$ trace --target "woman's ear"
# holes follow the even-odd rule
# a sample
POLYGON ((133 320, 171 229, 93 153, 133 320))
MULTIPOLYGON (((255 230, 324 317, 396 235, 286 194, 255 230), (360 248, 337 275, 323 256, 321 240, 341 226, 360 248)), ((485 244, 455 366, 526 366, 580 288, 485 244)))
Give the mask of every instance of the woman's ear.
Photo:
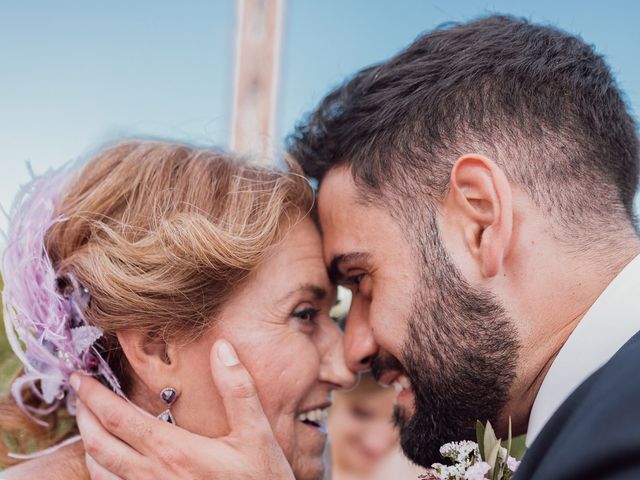
POLYGON ((178 375, 178 359, 177 350, 175 346, 141 331, 133 330, 123 330, 117 332, 118 340, 135 375, 153 398, 159 395, 163 388, 171 387, 181 392, 180 379, 178 375))
POLYGON ((495 276, 502 270, 504 258, 511 242, 513 225, 513 204, 511 187, 503 171, 491 160, 481 155, 472 154, 463 156, 457 160, 452 170, 450 182, 450 189, 445 200, 447 212, 452 215, 463 236, 463 240, 468 250, 476 261, 481 274, 486 278, 495 276))

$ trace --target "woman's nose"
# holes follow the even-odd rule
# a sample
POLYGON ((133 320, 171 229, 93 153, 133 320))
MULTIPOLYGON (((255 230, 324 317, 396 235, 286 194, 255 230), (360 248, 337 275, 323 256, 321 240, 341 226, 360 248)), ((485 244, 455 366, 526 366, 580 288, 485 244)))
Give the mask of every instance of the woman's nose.
POLYGON ((349 369, 345 360, 342 334, 337 326, 332 322, 331 327, 326 339, 326 347, 322 353, 320 376, 321 380, 335 385, 337 389, 348 389, 353 387, 357 381, 357 373, 349 369))
POLYGON ((345 325, 344 344, 346 361, 348 366, 352 371, 359 372, 369 370, 373 359, 378 352, 378 346, 373 335, 373 333, 365 317, 364 312, 360 312, 358 308, 353 305, 347 318, 345 325))

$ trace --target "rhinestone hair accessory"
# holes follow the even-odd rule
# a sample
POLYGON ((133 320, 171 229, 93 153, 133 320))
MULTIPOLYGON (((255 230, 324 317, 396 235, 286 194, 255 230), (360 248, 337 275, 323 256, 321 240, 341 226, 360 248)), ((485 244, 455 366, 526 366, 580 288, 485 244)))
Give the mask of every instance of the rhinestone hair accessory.
POLYGON ((75 416, 75 395, 69 384, 70 375, 76 370, 96 377, 120 395, 124 397, 117 379, 97 349, 95 343, 103 334, 102 330, 87 323, 84 313, 91 300, 91 291, 78 283, 72 273, 59 274, 46 253, 45 238, 48 231, 55 223, 67 221, 64 217, 56 216, 56 207, 67 182, 71 176, 68 168, 63 168, 38 177, 32 175, 32 180, 22 188, 11 209, 1 270, 5 285, 2 293, 4 305, 4 321, 11 348, 23 364, 24 374, 14 381, 11 392, 19 407, 38 424, 48 426, 40 417, 48 414, 63 406, 75 416), (46 405, 42 409, 25 404, 22 393, 27 388, 46 405))

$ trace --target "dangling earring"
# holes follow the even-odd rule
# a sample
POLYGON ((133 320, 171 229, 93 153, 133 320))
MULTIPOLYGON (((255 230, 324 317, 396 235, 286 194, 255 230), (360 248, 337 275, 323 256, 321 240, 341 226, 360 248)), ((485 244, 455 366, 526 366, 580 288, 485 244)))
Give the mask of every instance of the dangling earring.
POLYGON ((164 412, 161 413, 157 418, 163 421, 167 422, 176 426, 176 422, 169 408, 174 404, 177 399, 178 395, 176 390, 171 387, 167 387, 162 390, 160 394, 160 398, 162 402, 166 404, 167 408, 164 412))

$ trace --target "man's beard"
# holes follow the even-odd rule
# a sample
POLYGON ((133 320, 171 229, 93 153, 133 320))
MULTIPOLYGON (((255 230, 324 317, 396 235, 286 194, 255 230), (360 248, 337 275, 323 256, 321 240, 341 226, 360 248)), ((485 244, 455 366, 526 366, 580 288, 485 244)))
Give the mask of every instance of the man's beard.
POLYGON ((414 299, 400 365, 395 358, 382 355, 374 360, 372 367, 374 375, 386 369, 396 369, 404 372, 411 382, 414 398, 414 415, 397 405, 394 413, 395 421, 400 426, 402 448, 407 456, 416 463, 426 467, 440 460, 439 449, 444 443, 462 440, 475 440, 475 421, 491 421, 494 425, 508 398, 508 392, 515 376, 515 368, 519 347, 515 327, 502 306, 491 294, 470 287, 450 260, 439 238, 434 223, 429 243, 430 252, 422 249, 424 268, 414 299))

